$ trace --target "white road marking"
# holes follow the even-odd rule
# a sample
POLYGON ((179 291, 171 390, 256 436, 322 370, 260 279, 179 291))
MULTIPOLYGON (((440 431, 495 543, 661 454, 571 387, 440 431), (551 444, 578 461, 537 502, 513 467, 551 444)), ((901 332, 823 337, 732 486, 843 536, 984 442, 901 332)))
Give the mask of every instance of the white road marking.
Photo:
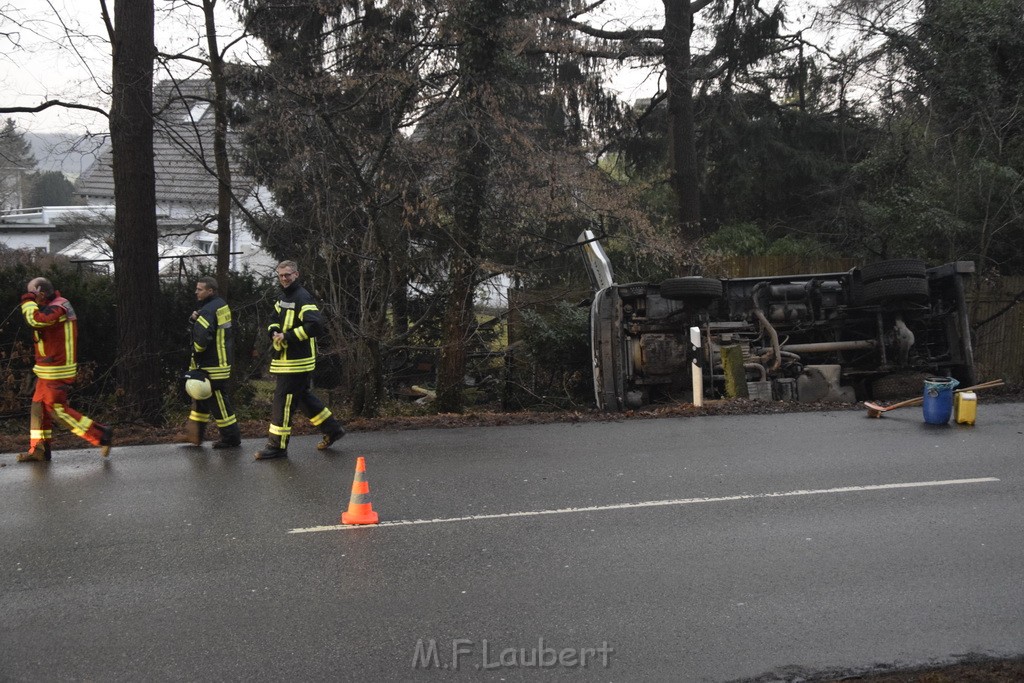
POLYGON ((311 533, 373 527, 379 528, 487 520, 563 514, 635 509, 639 508, 686 505, 760 499, 901 489, 998 482, 997 477, 977 478, 882 484, 875 485, 853 486, 821 489, 734 495, 718 497, 694 498, 648 501, 595 506, 513 512, 430 519, 385 521, 375 525, 333 525, 291 529, 288 534, 311 533))

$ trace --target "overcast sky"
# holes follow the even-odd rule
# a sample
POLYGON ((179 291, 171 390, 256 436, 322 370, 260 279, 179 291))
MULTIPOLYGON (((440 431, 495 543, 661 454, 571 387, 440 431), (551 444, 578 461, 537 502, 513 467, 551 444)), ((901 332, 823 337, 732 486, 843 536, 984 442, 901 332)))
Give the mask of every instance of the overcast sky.
MULTIPOLYGON (((6 0, 0 3, 4 13, 3 33, 14 33, 0 51, 0 82, 5 106, 34 106, 51 99, 88 104, 105 109, 109 108, 110 54, 107 33, 102 18, 100 0, 6 0)), ((201 15, 181 0, 156 0, 157 48, 163 52, 189 51, 198 55, 198 45, 206 45, 200 31, 201 15)), ((25 129, 34 132, 103 132, 107 126, 105 118, 93 113, 54 107, 39 113, 10 115, 25 129)), ((239 31, 230 13, 220 7, 226 3, 221 0, 218 6, 219 40, 222 50, 239 31)), ((234 58, 245 58, 243 47, 235 51, 234 58)), ((156 79, 166 78, 166 73, 157 72, 156 79)), ((113 0, 108 0, 108 9, 113 12, 113 0)))
MULTIPOLYGON (((0 6, 5 14, 2 31, 13 35, 0 52, 0 85, 5 106, 34 106, 51 99, 90 104, 105 109, 109 106, 110 59, 105 27, 102 21, 99 0, 5 0, 0 6)), ((157 48, 165 52, 191 50, 195 53, 201 43, 200 16, 180 0, 157 0, 157 48)), ((22 129, 32 132, 100 133, 106 130, 106 118, 92 113, 53 107, 41 113, 11 115, 22 129)), ((660 28, 663 24, 663 6, 661 0, 609 0, 607 16, 626 17, 622 19, 591 19, 592 24, 601 24, 610 29, 622 29, 628 25, 660 28)), ((654 94, 658 83, 647 71, 627 70, 616 75, 610 84, 626 102, 654 94)), ((220 0, 221 48, 239 31, 231 13, 222 8, 226 0, 220 0)), ((789 6, 804 5, 809 8, 789 13, 795 23, 807 22, 812 6, 823 4, 826 0, 791 0, 789 6)), ((232 56, 237 59, 256 59, 240 45, 232 56)), ((157 81, 167 75, 157 72, 157 81)), ((108 5, 113 12, 113 0, 108 0, 108 5)))

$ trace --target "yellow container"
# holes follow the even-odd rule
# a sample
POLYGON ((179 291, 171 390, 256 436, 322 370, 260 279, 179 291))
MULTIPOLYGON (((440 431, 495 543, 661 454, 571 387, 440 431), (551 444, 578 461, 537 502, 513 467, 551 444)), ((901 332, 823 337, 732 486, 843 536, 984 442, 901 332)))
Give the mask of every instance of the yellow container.
POLYGON ((977 398, 975 392, 961 392, 954 395, 954 421, 959 424, 966 424, 971 425, 975 424, 977 408, 977 398))

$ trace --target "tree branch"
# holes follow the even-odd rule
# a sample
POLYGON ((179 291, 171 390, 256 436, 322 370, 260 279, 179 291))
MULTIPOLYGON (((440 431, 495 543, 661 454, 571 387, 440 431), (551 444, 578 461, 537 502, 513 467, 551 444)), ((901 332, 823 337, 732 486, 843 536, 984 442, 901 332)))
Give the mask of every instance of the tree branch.
POLYGON ((598 0, 591 4, 583 6, 569 16, 576 17, 584 15, 594 11, 604 5, 608 0, 598 0))
POLYGON ((182 60, 192 62, 205 67, 209 67, 210 63, 210 60, 205 58, 197 57, 181 52, 174 54, 166 53, 157 51, 157 55, 158 59, 165 61, 182 60))
POLYGON ((97 113, 109 118, 109 113, 101 108, 89 105, 64 102, 60 100, 50 100, 34 107, 0 107, 0 113, 37 113, 52 107, 60 107, 68 109, 74 109, 90 111, 97 113))
POLYGON ((112 46, 112 52, 115 41, 115 29, 108 10, 106 0, 100 0, 101 15, 108 34, 108 38, 112 46))
POLYGON ((591 37, 608 40, 615 40, 632 43, 642 40, 661 40, 662 31, 657 29, 629 29, 618 31, 600 29, 577 21, 565 19, 557 21, 568 25, 574 29, 591 37))

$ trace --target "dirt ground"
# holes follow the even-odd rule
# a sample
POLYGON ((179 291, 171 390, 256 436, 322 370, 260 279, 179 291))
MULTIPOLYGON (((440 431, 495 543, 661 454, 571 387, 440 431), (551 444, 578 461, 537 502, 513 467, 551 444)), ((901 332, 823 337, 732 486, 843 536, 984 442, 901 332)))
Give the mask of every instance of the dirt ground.
POLYGON ((731 683, 848 683, 852 682, 869 683, 1016 683, 1024 680, 1024 658, 1019 657, 1005 658, 977 655, 963 655, 953 663, 898 669, 883 665, 877 665, 874 671, 846 672, 810 672, 794 667, 777 670, 749 679, 745 679, 731 683))
MULTIPOLYGON (((503 413, 495 410, 477 409, 461 414, 443 414, 408 417, 353 418, 343 421, 350 432, 496 426, 503 425, 623 421, 641 419, 685 418, 709 415, 732 415, 835 411, 859 412, 869 420, 864 404, 760 402, 742 399, 707 402, 701 409, 689 404, 665 405, 621 413, 606 413, 593 410, 503 413)), ((842 673, 836 672, 775 672, 751 680, 746 683, 861 681, 865 683, 1001 683, 1024 682, 1024 658, 992 658, 979 656, 963 658, 955 664, 893 671, 888 669, 871 672, 842 673)), ((163 428, 126 424, 115 424, 115 450, 138 444, 181 443, 184 435, 181 424, 163 428)), ((979 406, 989 403, 1024 402, 1024 386, 1006 386, 979 393, 979 406)), ((0 433, 0 452, 15 454, 26 447, 26 434, 14 424, 7 424, 0 433)), ((54 436, 54 450, 82 448, 83 442, 58 426, 54 436)), ((251 420, 240 422, 243 438, 257 438, 266 435, 267 422, 251 420)), ((293 434, 313 434, 316 430, 304 420, 297 420, 293 434)), ((216 430, 211 428, 209 436, 216 438, 216 430)), ((921 411, 918 406, 901 409, 921 411)))
POLYGON ((968 658, 964 661, 951 665, 923 668, 894 672, 852 675, 835 678, 815 679, 809 678, 803 679, 809 681, 813 680, 842 682, 858 681, 866 683, 1013 683, 1024 681, 1024 658, 999 659, 995 658, 968 658))

